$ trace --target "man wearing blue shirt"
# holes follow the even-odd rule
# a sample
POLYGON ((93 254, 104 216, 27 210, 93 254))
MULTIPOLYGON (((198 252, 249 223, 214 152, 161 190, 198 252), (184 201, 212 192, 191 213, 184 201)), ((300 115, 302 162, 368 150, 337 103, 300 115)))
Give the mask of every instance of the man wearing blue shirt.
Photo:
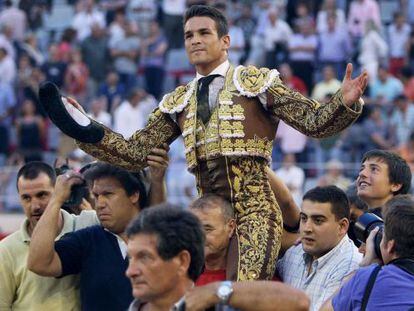
POLYGON ((414 266, 414 198, 409 195, 399 195, 390 200, 386 205, 384 221, 384 232, 380 247, 383 260, 379 265, 375 262, 379 261, 375 254, 373 239, 378 230, 373 230, 367 240, 366 252, 360 268, 355 274, 339 291, 334 297, 326 302, 321 310, 411 310, 414 306, 414 266), (373 282, 373 287, 369 290, 368 281, 373 282), (366 308, 363 307, 364 295, 366 303, 366 308), (378 273, 375 278, 374 272, 378 273))

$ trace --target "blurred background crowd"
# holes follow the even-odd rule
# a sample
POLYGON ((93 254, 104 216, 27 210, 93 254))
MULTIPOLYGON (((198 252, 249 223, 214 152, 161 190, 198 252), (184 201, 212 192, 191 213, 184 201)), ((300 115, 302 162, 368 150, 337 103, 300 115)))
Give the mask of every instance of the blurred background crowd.
MULTIPOLYGON (((352 62, 356 73, 367 69, 371 81, 364 97, 365 107, 363 114, 356 123, 338 136, 318 140, 308 138, 281 122, 273 150, 273 168, 287 185, 299 204, 303 191, 317 185, 334 184, 346 190, 357 173, 363 153, 374 148, 396 151, 414 168, 414 0, 244 0, 222 1, 166 0, 0 0, 0 213, 21 211, 14 182, 18 168, 29 160, 43 160, 52 164, 67 158, 70 166, 78 169, 93 159, 82 152, 49 121, 38 101, 38 85, 47 80, 52 81, 67 95, 78 100, 92 117, 126 137, 146 125, 148 116, 166 92, 188 82, 194 77, 195 71, 186 59, 183 43, 182 18, 185 9, 192 4, 211 4, 224 12, 229 20, 231 41, 229 56, 232 63, 277 68, 284 83, 290 87, 322 103, 326 102, 339 88, 347 62, 352 62)), ((179 140, 171 146, 167 182, 169 201, 184 206, 195 196, 195 181, 186 171, 183 143, 179 140)))

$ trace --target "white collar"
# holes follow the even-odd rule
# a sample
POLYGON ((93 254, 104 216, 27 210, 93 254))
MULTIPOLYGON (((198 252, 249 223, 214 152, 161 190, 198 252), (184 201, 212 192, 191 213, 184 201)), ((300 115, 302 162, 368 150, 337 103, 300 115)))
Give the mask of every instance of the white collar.
MULTIPOLYGON (((230 66, 230 64, 228 60, 227 60, 218 66, 211 72, 207 75, 219 74, 218 75, 225 77, 226 74, 230 66)), ((198 80, 206 76, 204 76, 197 72, 196 76, 196 80, 198 80)))
POLYGON ((127 245, 125 241, 118 235, 105 228, 104 229, 104 230, 110 233, 116 237, 118 244, 120 250, 123 258, 125 259, 127 255, 127 245))

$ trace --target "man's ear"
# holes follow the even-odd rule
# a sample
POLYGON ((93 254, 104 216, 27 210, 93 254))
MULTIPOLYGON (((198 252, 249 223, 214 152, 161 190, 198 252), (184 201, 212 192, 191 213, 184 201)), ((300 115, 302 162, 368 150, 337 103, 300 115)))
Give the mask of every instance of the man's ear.
POLYGON ((349 226, 349 220, 346 218, 341 218, 343 219, 339 220, 340 232, 341 235, 343 235, 347 233, 349 226))
POLYGON ((396 182, 395 184, 391 184, 391 189, 392 193, 394 193, 398 191, 402 188, 403 185, 400 183, 397 184, 396 182))
POLYGON ((138 203, 140 194, 138 193, 140 192, 134 192, 133 194, 129 196, 129 198, 134 205, 136 205, 138 203))
POLYGON ((227 35, 223 35, 220 40, 222 40, 223 44, 223 50, 227 50, 226 51, 230 48, 230 37, 227 33, 227 35))
POLYGON ((236 223, 235 218, 234 220, 233 218, 228 221, 227 226, 228 226, 230 230, 229 239, 232 237, 235 231, 236 227, 236 223))
POLYGON ((175 261, 178 267, 177 271, 180 276, 184 276, 188 275, 188 271, 190 266, 191 261, 191 257, 190 253, 186 250, 182 250, 178 255, 174 257, 174 261, 175 261))
POLYGON ((391 254, 395 254, 395 241, 393 238, 392 240, 386 241, 385 246, 385 250, 386 248, 387 253, 391 254))

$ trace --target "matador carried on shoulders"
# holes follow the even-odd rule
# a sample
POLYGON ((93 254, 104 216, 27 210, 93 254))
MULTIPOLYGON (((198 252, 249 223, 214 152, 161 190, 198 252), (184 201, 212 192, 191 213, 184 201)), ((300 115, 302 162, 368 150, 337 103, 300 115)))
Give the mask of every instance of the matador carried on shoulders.
POLYGON ((128 139, 86 116, 79 104, 70 99, 62 98, 57 88, 51 83, 44 84, 40 90, 41 101, 53 122, 66 134, 76 139, 79 147, 96 158, 136 172, 146 166, 146 159, 151 150, 165 143, 169 144, 182 134, 184 139, 185 153, 189 171, 195 175, 199 194, 214 193, 223 197, 231 203, 235 211, 237 226, 236 234, 238 247, 235 253, 229 254, 228 259, 235 273, 229 277, 240 280, 272 279, 280 246, 282 231, 282 216, 274 195, 270 188, 265 169, 271 159, 273 141, 280 120, 309 136, 319 138, 336 134, 354 122, 362 111, 361 97, 368 81, 366 72, 351 80, 352 66, 348 65, 342 87, 325 105, 311 100, 288 88, 281 82, 278 71, 273 69, 239 66, 235 68, 227 61, 227 51, 230 45, 227 22, 224 16, 217 10, 208 6, 195 5, 189 8, 184 17, 185 48, 190 61, 195 67, 197 74, 194 80, 166 95, 150 116, 147 126, 128 139))

